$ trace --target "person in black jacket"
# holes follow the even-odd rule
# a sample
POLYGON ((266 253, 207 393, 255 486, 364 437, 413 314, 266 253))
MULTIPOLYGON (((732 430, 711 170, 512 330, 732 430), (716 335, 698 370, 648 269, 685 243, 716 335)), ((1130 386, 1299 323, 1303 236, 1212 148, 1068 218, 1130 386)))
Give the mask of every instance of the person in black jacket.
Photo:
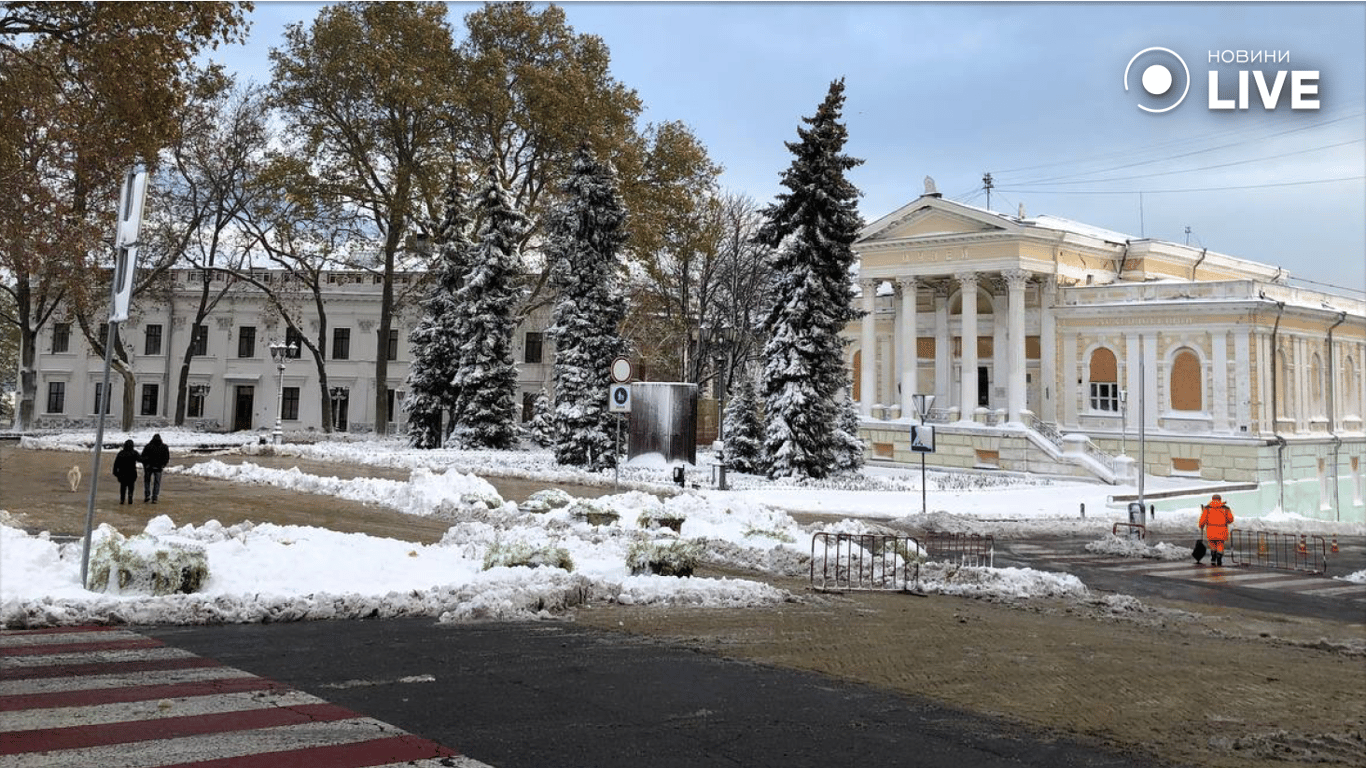
POLYGON ((126 500, 128 504, 134 503, 136 482, 138 474, 137 466, 140 460, 139 452, 135 449, 133 440, 127 439, 123 447, 116 456, 113 466, 113 474, 118 480, 120 484, 120 506, 126 500))
POLYGON ((150 442, 146 445, 141 454, 141 461, 144 466, 144 502, 156 503, 159 495, 163 470, 169 461, 169 449, 159 434, 154 434, 150 442))

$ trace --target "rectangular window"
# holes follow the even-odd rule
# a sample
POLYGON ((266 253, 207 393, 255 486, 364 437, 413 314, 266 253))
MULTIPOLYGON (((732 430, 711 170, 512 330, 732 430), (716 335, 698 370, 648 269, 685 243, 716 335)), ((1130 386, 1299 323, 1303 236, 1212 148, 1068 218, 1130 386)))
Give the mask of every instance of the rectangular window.
MULTIPOLYGON (((99 415, 102 401, 103 387, 103 383, 96 383, 94 390, 94 400, 92 412, 99 415)), ((110 403, 104 402, 104 413, 107 415, 110 411, 110 403)))
POLYGON ((535 415, 535 402, 537 397, 536 393, 528 392, 522 392, 521 422, 524 423, 531 421, 535 415))
POLYGON ((387 389, 386 392, 387 397, 386 402, 386 420, 392 424, 394 418, 396 394, 394 389, 387 389))
POLYGON ((207 387, 203 385, 190 385, 189 390, 187 404, 187 417, 194 418, 202 418, 204 411, 204 404, 207 387))
POLYGON ((543 333, 528 331, 525 335, 524 363, 541 363, 543 358, 543 333))
POLYGON ((293 351, 290 355, 290 359, 296 359, 301 356, 304 346, 301 335, 298 331, 291 327, 286 329, 285 345, 293 351))
POLYGON ((65 382, 49 381, 46 413, 53 414, 60 414, 64 412, 65 387, 65 382))
POLYGON ((108 340, 109 326, 107 322, 99 323, 96 339, 97 343, 102 346, 106 344, 108 340))
POLYGON ((208 331, 207 326, 200 324, 195 324, 192 329, 190 344, 190 353, 194 356, 207 356, 207 351, 208 331))
POLYGON ((349 360, 350 328, 334 328, 333 334, 332 355, 332 359, 337 360, 349 360))
POLYGON ((69 352, 70 335, 71 329, 70 323, 53 323, 52 350, 53 353, 65 353, 69 352))
POLYGON ((387 360, 394 361, 398 359, 398 340, 399 334, 398 329, 390 329, 387 347, 387 360))
POLYGON ((142 385, 142 393, 140 415, 147 416, 153 416, 157 414, 159 391, 159 384, 148 384, 142 385))
POLYGON ((238 333, 238 358, 251 358, 255 356, 256 330, 254 326, 240 326, 238 333))
POLYGON ((1093 382, 1090 384, 1091 390, 1091 408, 1096 411, 1119 412, 1119 395, 1118 382, 1093 382))
POLYGON ((159 324, 150 324, 146 326, 145 333, 144 354, 148 356, 159 356, 162 352, 162 326, 159 324))
POLYGON ((284 420, 298 420, 299 416, 299 403, 300 391, 299 387, 284 387, 283 392, 281 409, 281 418, 284 420))

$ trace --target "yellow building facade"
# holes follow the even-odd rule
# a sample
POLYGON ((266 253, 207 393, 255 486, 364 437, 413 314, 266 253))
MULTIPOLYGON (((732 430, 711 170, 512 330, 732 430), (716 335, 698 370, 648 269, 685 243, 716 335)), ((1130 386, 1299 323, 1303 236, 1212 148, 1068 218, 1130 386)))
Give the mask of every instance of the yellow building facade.
POLYGON ((1167 241, 1135 238, 1051 216, 1014 216, 943 200, 927 181, 927 194, 866 226, 857 241, 860 320, 847 327, 847 357, 871 461, 920 462, 908 446, 909 423, 919 422, 912 395, 934 395, 926 420, 936 425, 937 451, 927 458, 932 465, 1090 477, 1109 483, 1135 482, 1140 454, 1146 477, 1175 477, 1243 493, 1262 511, 1280 509, 1318 518, 1366 521, 1363 493, 1366 445, 1362 413, 1366 395, 1366 302, 1360 298, 1291 286, 1283 269, 1167 241))

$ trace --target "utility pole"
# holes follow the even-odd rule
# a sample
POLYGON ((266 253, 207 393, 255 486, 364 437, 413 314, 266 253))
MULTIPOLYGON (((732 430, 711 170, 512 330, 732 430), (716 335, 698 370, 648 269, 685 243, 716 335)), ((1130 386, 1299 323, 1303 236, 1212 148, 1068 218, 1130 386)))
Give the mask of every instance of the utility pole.
POLYGON ((982 180, 986 191, 986 206, 989 211, 991 207, 990 202, 990 196, 993 185, 993 179, 990 172, 985 172, 982 180))

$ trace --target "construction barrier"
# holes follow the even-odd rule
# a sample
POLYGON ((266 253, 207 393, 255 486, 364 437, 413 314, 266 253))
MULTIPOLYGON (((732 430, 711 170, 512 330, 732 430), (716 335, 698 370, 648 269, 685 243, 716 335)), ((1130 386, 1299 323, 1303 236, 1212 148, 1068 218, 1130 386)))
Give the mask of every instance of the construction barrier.
POLYGON ((938 532, 930 531, 923 538, 926 558, 970 566, 992 567, 994 560, 994 538, 989 535, 938 532))
POLYGON ((915 537, 886 534, 854 534, 818 532, 812 536, 810 576, 812 588, 819 591, 888 590, 911 591, 912 584, 918 584, 920 554, 923 550, 915 537))
POLYGON ((1253 566, 1296 571, 1312 574, 1326 573, 1328 545, 1323 536, 1261 531, 1230 530, 1229 539, 1226 545, 1226 556, 1229 560, 1228 565, 1253 566))

